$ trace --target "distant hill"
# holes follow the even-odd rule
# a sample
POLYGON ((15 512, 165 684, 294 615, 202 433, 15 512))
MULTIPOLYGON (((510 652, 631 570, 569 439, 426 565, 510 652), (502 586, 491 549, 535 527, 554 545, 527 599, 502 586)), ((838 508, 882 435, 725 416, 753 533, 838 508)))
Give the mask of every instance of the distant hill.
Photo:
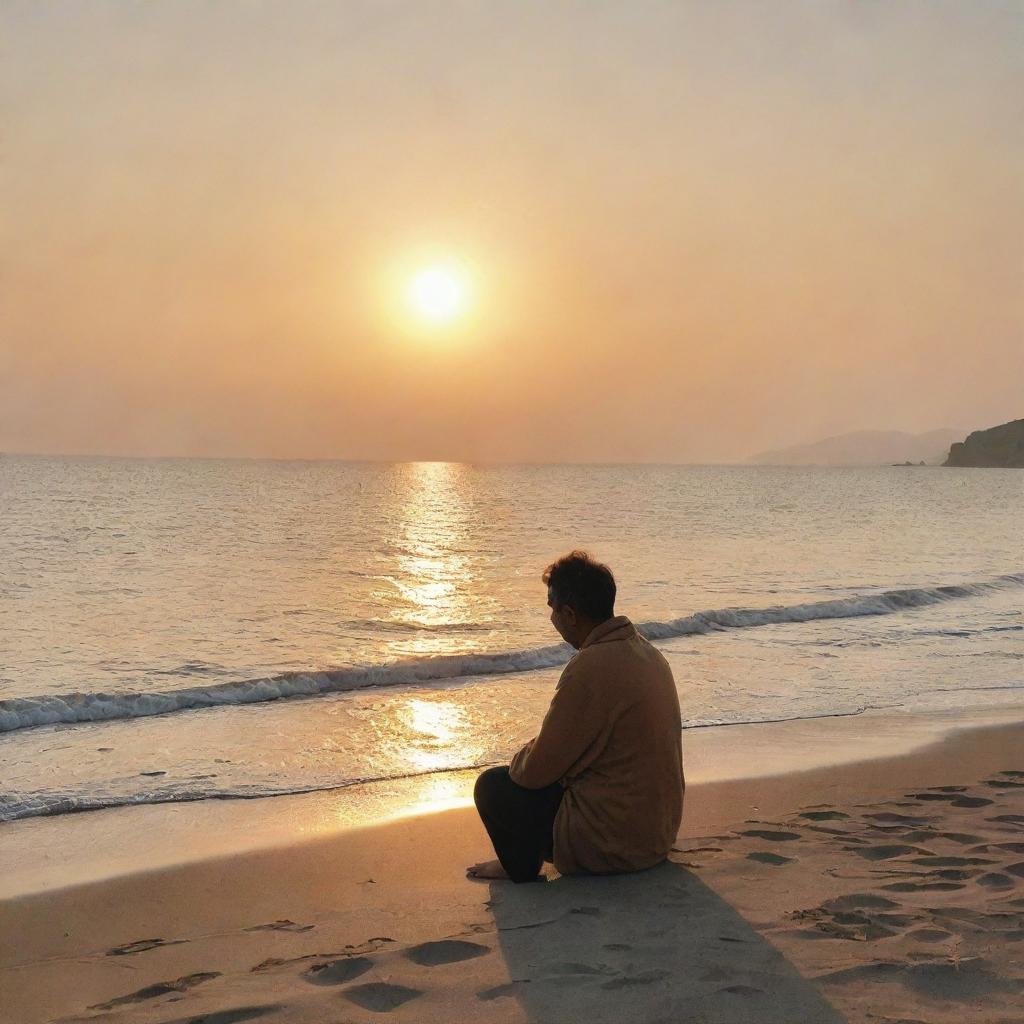
POLYGON ((962 443, 953 443, 944 465, 958 467, 985 467, 1024 468, 1024 418, 988 429, 972 432, 962 443))
POLYGON ((964 436, 962 430, 940 429, 916 435, 897 431, 858 431, 826 438, 810 444, 763 452, 752 456, 746 460, 749 464, 768 465, 811 465, 856 466, 887 465, 906 462, 924 462, 937 465, 941 464, 950 445, 964 436))

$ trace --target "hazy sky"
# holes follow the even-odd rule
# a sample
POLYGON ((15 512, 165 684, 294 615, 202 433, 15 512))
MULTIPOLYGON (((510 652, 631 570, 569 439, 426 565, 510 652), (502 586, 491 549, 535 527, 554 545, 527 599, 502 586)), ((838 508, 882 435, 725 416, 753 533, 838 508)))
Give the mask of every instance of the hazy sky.
POLYGON ((214 0, 0 0, 0 449, 135 454, 545 461, 720 461, 852 429, 978 428, 1024 415, 1024 0, 599 2, 214 0), (408 273, 442 256, 466 268, 474 297, 469 315, 447 329, 420 327, 403 314, 408 273))

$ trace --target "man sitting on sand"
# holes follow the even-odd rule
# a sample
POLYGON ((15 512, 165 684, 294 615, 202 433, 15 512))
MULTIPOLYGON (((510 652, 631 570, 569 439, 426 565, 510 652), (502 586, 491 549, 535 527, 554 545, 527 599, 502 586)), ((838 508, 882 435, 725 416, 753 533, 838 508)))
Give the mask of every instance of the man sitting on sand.
POLYGON ((477 778, 474 800, 498 858, 469 867, 469 877, 527 882, 537 880, 544 861, 552 861, 561 874, 606 874, 645 870, 665 860, 681 824, 684 781, 682 768, 680 706, 671 670, 663 655, 642 637, 626 616, 613 616, 616 585, 610 569, 575 550, 549 566, 541 578, 547 585, 552 625, 578 652, 564 668, 538 735, 513 756, 510 766, 490 768, 477 778))

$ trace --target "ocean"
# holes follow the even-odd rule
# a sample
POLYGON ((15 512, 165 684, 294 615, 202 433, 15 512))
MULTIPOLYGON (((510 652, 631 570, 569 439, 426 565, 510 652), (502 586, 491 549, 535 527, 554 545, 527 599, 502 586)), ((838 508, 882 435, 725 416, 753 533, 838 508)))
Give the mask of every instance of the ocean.
POLYGON ((0 821, 131 804, 308 792, 497 763, 534 734, 570 650, 551 628, 541 573, 550 560, 579 547, 610 564, 618 581, 617 613, 629 616, 670 660, 679 689, 684 729, 863 713, 875 707, 907 712, 1024 705, 1024 472, 1017 470, 630 465, 561 466, 42 457, 3 455, 0 459, 0 821))

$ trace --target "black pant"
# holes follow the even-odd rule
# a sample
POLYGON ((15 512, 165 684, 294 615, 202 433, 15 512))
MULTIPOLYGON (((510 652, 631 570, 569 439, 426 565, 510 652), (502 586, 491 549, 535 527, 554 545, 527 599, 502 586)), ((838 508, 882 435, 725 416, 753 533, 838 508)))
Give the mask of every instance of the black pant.
POLYGON ((491 840, 498 859, 511 879, 517 883, 535 881, 544 861, 552 859, 552 827, 564 792, 560 783, 538 790, 529 790, 510 780, 508 767, 501 766, 486 770, 479 776, 474 788, 474 798, 478 811, 491 840))

